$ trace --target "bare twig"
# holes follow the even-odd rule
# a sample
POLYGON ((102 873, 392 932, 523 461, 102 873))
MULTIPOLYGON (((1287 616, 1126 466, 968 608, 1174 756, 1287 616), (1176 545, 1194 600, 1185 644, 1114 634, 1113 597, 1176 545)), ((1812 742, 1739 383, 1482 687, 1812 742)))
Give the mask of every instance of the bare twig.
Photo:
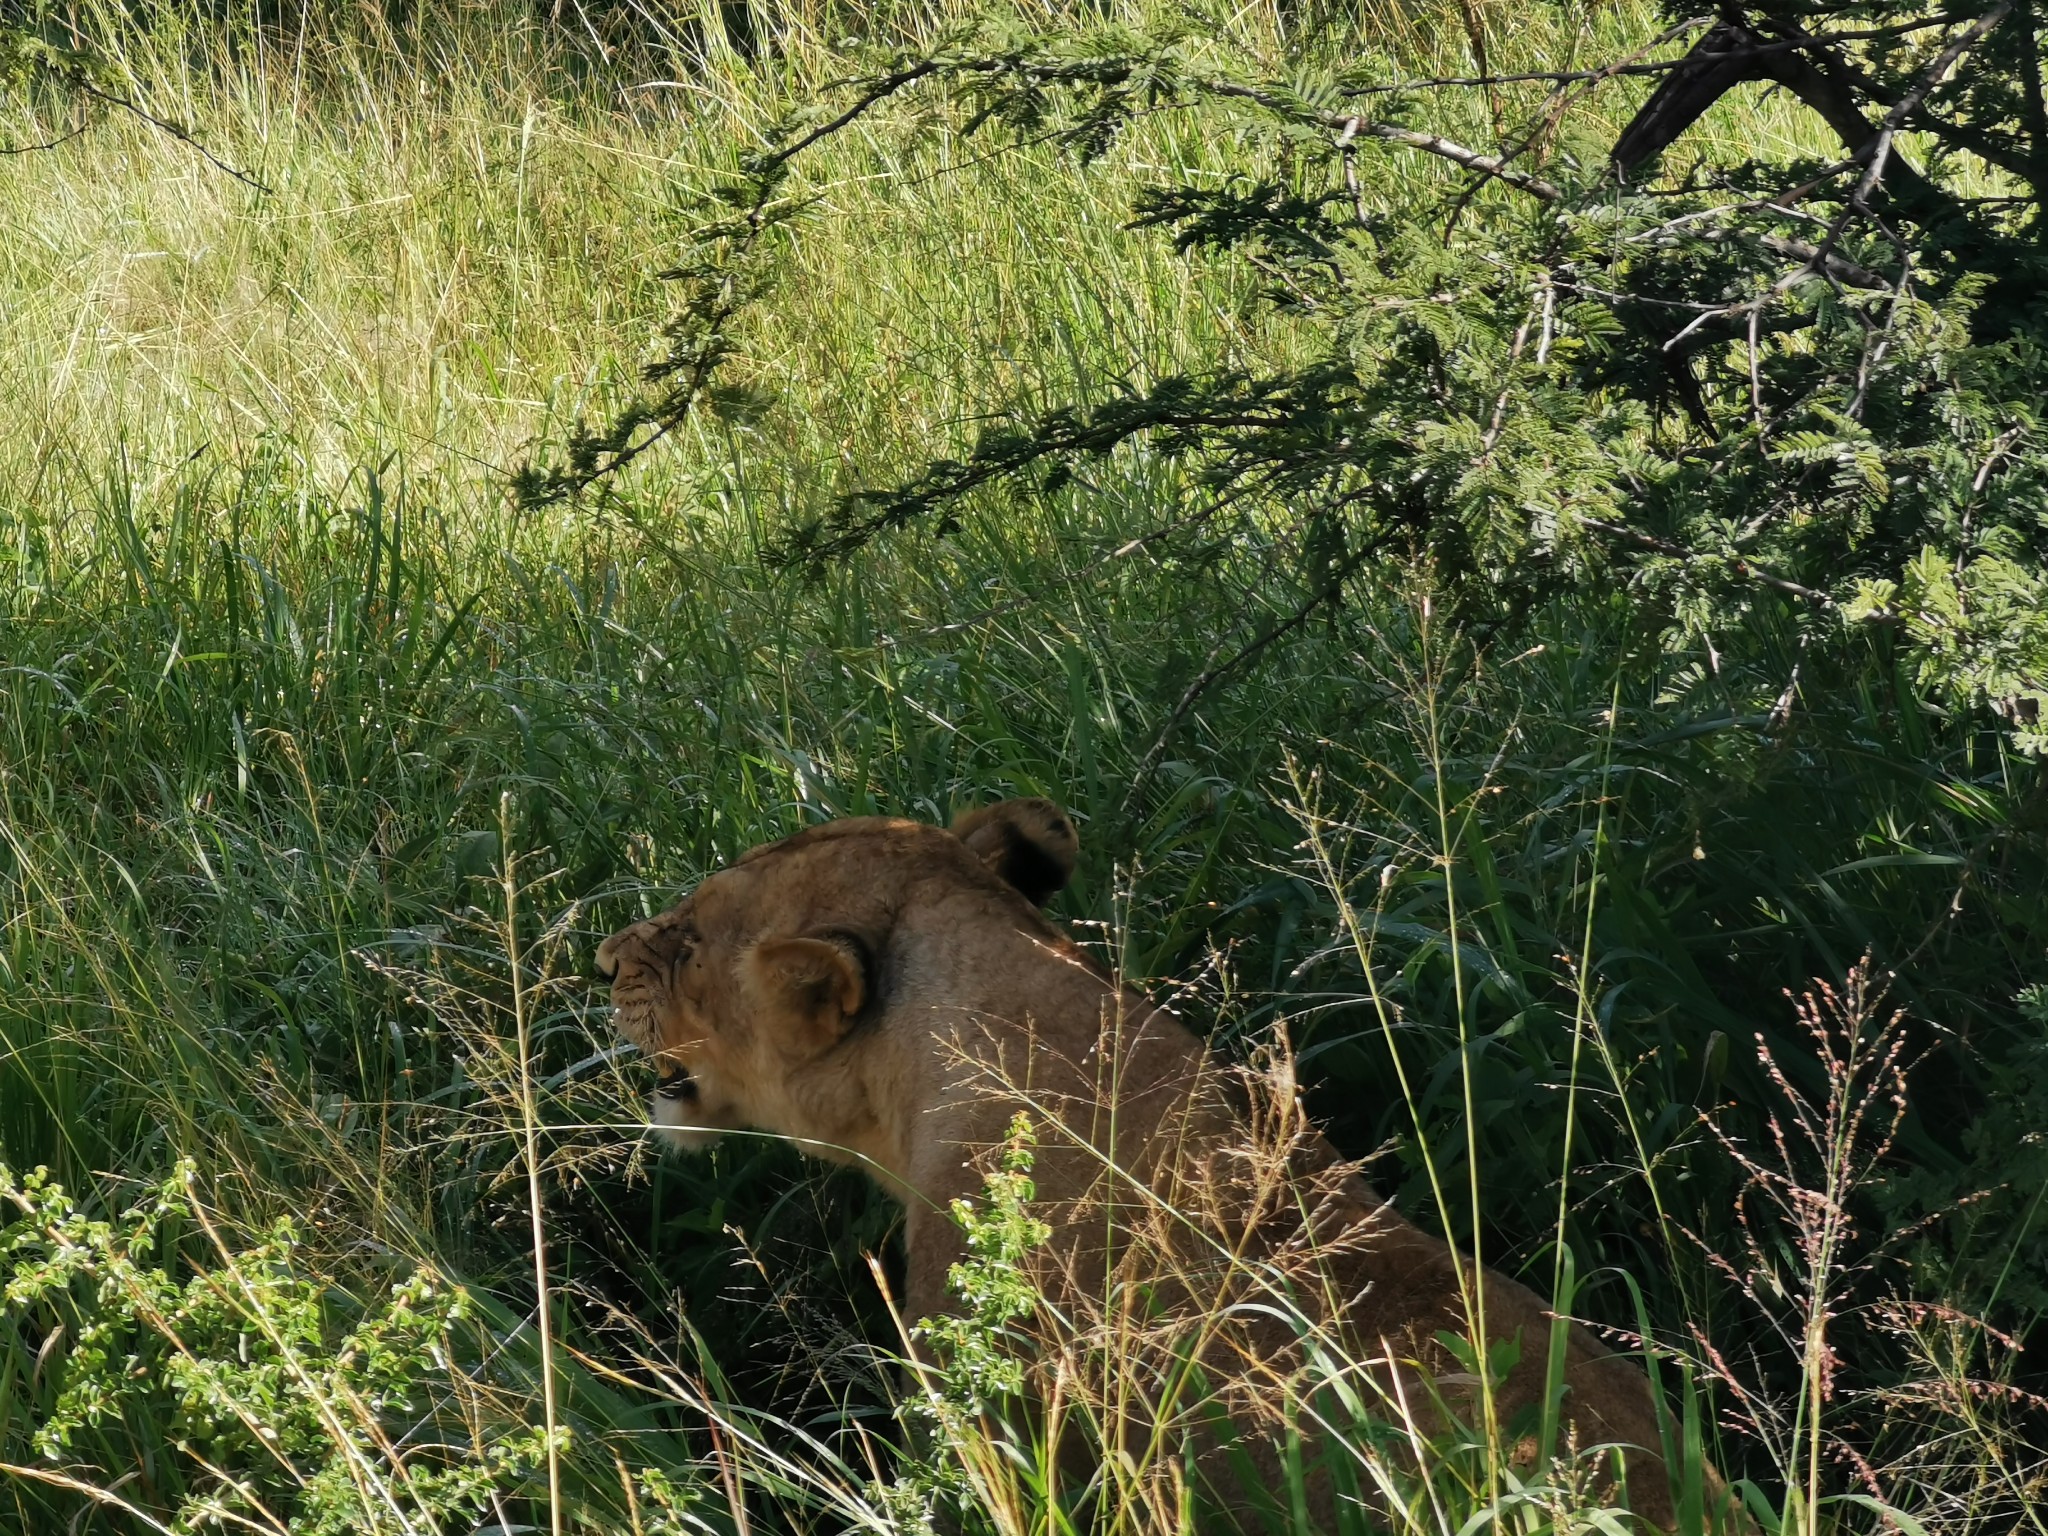
POLYGON ((1766 425, 1762 399, 1762 389, 1759 368, 1759 331, 1760 311, 1753 309, 1749 317, 1747 341, 1747 360, 1753 418, 1760 436, 1765 430, 1766 425))
POLYGON ((1966 52, 2003 21, 2013 8, 2012 0, 2001 1, 1956 37, 1930 65, 1916 84, 1894 107, 1885 120, 1884 131, 1895 131, 1903 125, 1904 121, 1946 77, 1966 52))
POLYGON ((1784 687, 1767 717, 1765 729, 1773 732, 1782 729, 1790 718, 1811 637, 1810 631, 1803 631, 1800 635, 1791 669, 1784 687))
POLYGON ((1338 127, 1354 124, 1353 135, 1373 138, 1422 150, 1504 183, 1547 202, 1560 202, 1565 194, 1545 179, 1511 168, 1506 159, 1477 152, 1438 135, 1428 134, 1362 118, 1331 114, 1329 126, 1338 127))
POLYGON ((1126 812, 1138 806, 1175 732, 1207 691, 1223 677, 1257 657, 1260 653, 1307 621, 1318 610, 1340 598, 1345 583, 1372 556, 1382 549, 1385 539, 1368 541, 1344 560, 1328 582, 1286 618, 1269 627, 1226 659, 1219 660, 1223 646, 1214 647, 1202 672, 1189 684, 1167 717, 1135 771, 1125 802, 1126 812))
POLYGON ((1500 180, 1546 202, 1560 202, 1564 196, 1562 190, 1546 180, 1512 169, 1503 159, 1478 152, 1438 135, 1424 133, 1354 114, 1307 109, 1268 90, 1231 81, 1209 81, 1202 88, 1216 95, 1250 101, 1275 111, 1316 122, 1338 134, 1340 149, 1361 138, 1373 138, 1427 151, 1463 167, 1500 180))
POLYGON ((219 170, 259 192, 270 192, 269 187, 257 178, 222 159, 202 143, 192 132, 175 122, 155 115, 130 98, 104 90, 75 75, 71 83, 78 92, 88 98, 129 113, 150 126, 185 144, 219 170))
POLYGON ((1482 458, 1491 455, 1504 428, 1507 408, 1512 390, 1513 373, 1521 358, 1531 330, 1539 314, 1545 312, 1551 285, 1539 278, 1542 296, 1533 295, 1529 309, 1514 336, 1505 372, 1506 376, 1492 413, 1490 422, 1482 438, 1482 458))
POLYGON ((1757 236, 1758 244, 1778 255, 1803 261, 1810 267, 1848 286, 1865 289, 1881 289, 1891 285, 1881 276, 1837 254, 1803 241, 1775 235, 1757 236))
POLYGON ((2008 455, 2012 446, 2022 434, 2021 427, 2013 427, 1996 438, 1972 481, 1971 496, 1964 506, 1960 521, 1957 553, 1953 568, 1954 576, 1961 578, 1971 547, 1972 527, 1977 501, 1997 464, 2008 455))
POLYGON ((0 146, 0 158, 40 153, 52 150, 80 136, 93 126, 95 119, 89 117, 65 134, 49 140, 32 144, 0 146))
POLYGON ((1846 412, 1851 419, 1860 419, 1867 398, 1872 376, 1890 347, 1894 325, 1910 284, 1913 271, 1912 253, 1880 218, 1877 222, 1893 240, 1902 256, 1901 269, 1887 308, 1883 326, 1866 332, 1859 360, 1855 388, 1846 412))
MULTIPOLYGON (((1700 55, 1694 54, 1668 60, 1626 63, 1585 70, 1541 71, 1475 76, 1418 78, 1390 84, 1357 86, 1343 92, 1352 98, 1448 88, 1485 88, 1515 84, 1553 84, 1596 83, 1605 79, 1624 76, 1647 76, 1668 73, 1700 55)), ((1948 24, 1949 17, 1941 16, 1886 27, 1851 30, 1763 42, 1740 52, 1743 57, 1766 56, 1828 47, 1839 43, 1890 39, 1948 24)), ((1667 41, 1711 25, 1712 17, 1695 17, 1675 26, 1658 41, 1667 41)))
MULTIPOLYGON (((1374 138, 1431 153, 1551 204, 1564 201, 1564 191, 1548 180, 1513 168, 1509 156, 1487 155, 1439 135, 1425 133, 1353 114, 1314 112, 1309 116, 1337 134, 1336 147, 1347 154, 1359 138, 1374 138)), ((1767 234, 1754 237, 1766 249, 1804 264, 1791 282, 1811 269, 1820 270, 1850 286, 1875 290, 1891 287, 1890 282, 1858 264, 1821 247, 1787 237, 1767 234)), ((1208 88, 1217 94, 1251 100, 1277 111, 1299 115, 1301 109, 1260 88, 1213 81, 1208 88)), ((1742 312, 1753 300, 1706 311, 1699 325, 1717 315, 1742 312)), ((1852 158, 1841 169, 1860 163, 1852 158)))
POLYGON ((1648 241, 1676 231, 1689 222, 1727 217, 1737 213, 1763 211, 1825 227, 1825 221, 1814 215, 1801 212, 1796 205, 1828 182, 1856 167, 1860 162, 1852 156, 1831 164, 1797 186, 1768 196, 1731 204, 1724 204, 1680 214, 1661 224, 1647 228, 1627 237, 1630 244, 1648 241))

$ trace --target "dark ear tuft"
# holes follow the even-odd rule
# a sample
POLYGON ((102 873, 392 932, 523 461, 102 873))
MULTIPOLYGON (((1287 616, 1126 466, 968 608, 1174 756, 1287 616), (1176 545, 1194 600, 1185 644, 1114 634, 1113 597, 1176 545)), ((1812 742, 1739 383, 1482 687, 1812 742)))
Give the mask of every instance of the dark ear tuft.
POLYGON ((1078 836, 1070 819, 1049 799, 1032 797, 1009 800, 976 810, 956 819, 951 830, 999 876, 1038 906, 1067 885, 1078 857, 1078 836))

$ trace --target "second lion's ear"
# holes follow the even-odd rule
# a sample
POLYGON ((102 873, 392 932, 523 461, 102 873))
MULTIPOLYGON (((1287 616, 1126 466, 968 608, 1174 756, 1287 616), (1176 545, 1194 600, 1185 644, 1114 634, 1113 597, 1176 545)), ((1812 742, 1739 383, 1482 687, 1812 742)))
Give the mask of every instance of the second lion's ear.
POLYGON ((781 1046, 795 1059, 809 1059, 839 1041, 869 996, 869 962, 865 947, 849 935, 770 938, 754 945, 747 957, 748 971, 759 1001, 777 1018, 781 1046))
POLYGON ((998 875, 1037 906, 1068 885, 1078 858, 1078 836, 1070 819, 1051 801, 1037 796, 1000 802, 957 818, 950 829, 998 875))

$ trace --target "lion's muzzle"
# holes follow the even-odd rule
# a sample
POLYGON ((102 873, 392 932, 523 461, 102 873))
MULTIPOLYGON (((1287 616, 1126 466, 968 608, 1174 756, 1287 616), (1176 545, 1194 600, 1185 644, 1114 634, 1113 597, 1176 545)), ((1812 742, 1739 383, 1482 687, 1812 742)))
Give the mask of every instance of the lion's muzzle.
POLYGON ((660 1078, 649 1103, 650 1119, 656 1132, 670 1144, 685 1151, 708 1147, 722 1132, 745 1122, 728 1106, 707 1098, 702 1080, 671 1060, 658 1063, 660 1078))

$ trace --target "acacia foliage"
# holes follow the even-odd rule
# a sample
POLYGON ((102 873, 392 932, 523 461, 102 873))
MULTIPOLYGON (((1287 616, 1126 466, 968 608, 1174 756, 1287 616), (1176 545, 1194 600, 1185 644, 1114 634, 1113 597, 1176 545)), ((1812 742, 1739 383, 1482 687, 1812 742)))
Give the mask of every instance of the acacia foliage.
POLYGON ((2023 751, 2048 750, 2048 438, 2048 333, 2042 23, 2030 4, 1853 2, 1687 16, 1633 53, 1553 75, 1403 82, 1386 59, 1267 68, 1205 32, 1075 24, 1047 33, 984 25, 933 51, 899 56, 799 111, 717 196, 727 205, 674 276, 685 292, 650 396, 608 427, 578 432, 564 465, 525 470, 520 493, 535 501, 577 492, 652 447, 698 405, 739 405, 714 379, 748 304, 769 301, 772 234, 803 210, 789 174, 805 151, 906 93, 943 100, 956 127, 1102 154, 1137 116, 1182 112, 1240 151, 1238 175, 1152 187, 1132 223, 1193 251, 1232 251, 1265 276, 1263 302, 1305 328, 1308 361, 1152 379, 989 428, 964 455, 939 457, 902 482, 856 493, 789 532, 786 557, 827 563, 896 528, 947 525, 970 498, 1057 490, 1082 462, 1138 447, 1188 463, 1204 498, 1158 536, 1198 551, 1245 515, 1292 527, 1309 607, 1338 600, 1365 563, 1396 554, 1425 559, 1460 615, 1483 635, 1510 634, 1552 597, 1622 587, 1664 641, 1718 656, 1760 611, 1798 625, 1800 656, 1879 630, 1899 638, 1932 700, 2001 714, 2023 751), (1820 158, 1742 151, 1685 130, 1722 92, 1751 79, 1791 89, 1841 145, 1820 158), (1452 95, 1533 81, 1549 88, 1525 120, 1495 116, 1498 143, 1465 145, 1437 131, 1452 95), (1433 200, 1392 207, 1360 181, 1365 155, 1419 156, 1442 171, 1433 200), (1613 146, 1591 146, 1570 127, 1588 99, 1647 77, 1659 83, 1613 146))

